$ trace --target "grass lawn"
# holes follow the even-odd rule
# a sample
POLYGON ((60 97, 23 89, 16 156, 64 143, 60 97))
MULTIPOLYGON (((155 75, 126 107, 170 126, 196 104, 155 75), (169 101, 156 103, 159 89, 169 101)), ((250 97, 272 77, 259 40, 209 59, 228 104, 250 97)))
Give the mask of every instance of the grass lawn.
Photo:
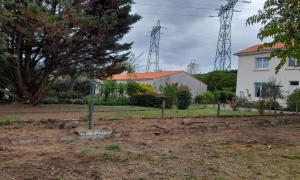
MULTIPOLYGON (((85 120, 87 119, 88 111, 88 105, 43 105, 35 107, 26 105, 18 106, 11 105, 7 105, 0 109, 0 122, 15 121, 35 121, 51 119, 68 120, 79 120, 77 119, 85 120)), ((157 108, 153 108, 133 106, 95 106, 94 118, 97 120, 125 119, 142 118, 161 118, 161 109, 157 108)), ((217 116, 217 109, 212 107, 204 107, 200 105, 192 105, 186 110, 179 110, 175 107, 171 109, 165 109, 165 117, 188 117, 211 116, 217 116)), ((221 110, 221 115, 226 116, 237 116, 254 115, 258 114, 255 112, 249 112, 239 111, 225 110, 221 110)))

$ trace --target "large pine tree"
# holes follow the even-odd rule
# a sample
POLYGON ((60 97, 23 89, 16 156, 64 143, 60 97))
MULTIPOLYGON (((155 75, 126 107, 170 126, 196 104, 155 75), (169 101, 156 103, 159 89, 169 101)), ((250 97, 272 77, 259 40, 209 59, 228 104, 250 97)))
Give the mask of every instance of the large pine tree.
POLYGON ((96 72, 98 77, 105 77, 115 73, 119 73, 125 70, 130 48, 132 43, 119 43, 124 35, 129 32, 131 25, 138 21, 140 17, 131 13, 132 0, 1 0, 0 6, 0 91, 19 99, 32 104, 37 104, 43 96, 47 88, 59 77, 71 72, 77 72, 81 74, 88 74, 96 72))

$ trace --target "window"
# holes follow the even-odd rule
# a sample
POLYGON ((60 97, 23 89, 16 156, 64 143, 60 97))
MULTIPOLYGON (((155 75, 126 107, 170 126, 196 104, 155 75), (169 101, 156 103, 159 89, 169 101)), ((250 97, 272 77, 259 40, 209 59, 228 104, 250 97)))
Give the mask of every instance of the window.
POLYGON ((290 81, 289 92, 291 93, 295 91, 297 89, 299 89, 299 81, 290 81))
POLYGON ((269 62, 268 58, 256 58, 256 69, 267 69, 269 66, 269 62))
POLYGON ((299 86, 299 81, 290 81, 290 85, 293 86, 299 86))
POLYGON ((293 58, 289 58, 288 62, 288 66, 291 67, 296 67, 300 65, 299 63, 298 65, 297 59, 293 58))
POLYGON ((264 83, 256 83, 254 84, 255 88, 255 97, 261 97, 261 94, 263 86, 264 83))

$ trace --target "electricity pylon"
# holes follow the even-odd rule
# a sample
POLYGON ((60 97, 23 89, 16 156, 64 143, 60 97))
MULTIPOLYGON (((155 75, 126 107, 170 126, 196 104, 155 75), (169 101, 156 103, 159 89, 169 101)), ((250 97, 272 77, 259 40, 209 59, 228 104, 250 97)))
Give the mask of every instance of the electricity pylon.
POLYGON ((192 61, 188 64, 187 69, 187 73, 191 74, 195 74, 199 73, 199 71, 200 65, 195 61, 197 60, 190 60, 192 61))
MULTIPOLYGON (((226 0, 229 2, 225 5, 221 6, 219 10, 218 16, 220 19, 220 28, 218 41, 216 53, 214 66, 214 70, 219 70, 221 71, 230 70, 231 68, 232 59, 231 54, 231 28, 233 16, 235 10, 234 9, 239 0, 226 0)), ((249 1, 242 1, 240 2, 247 3, 252 3, 249 1)))
POLYGON ((157 72, 160 70, 159 63, 159 48, 160 44, 161 28, 162 28, 160 24, 160 20, 158 20, 157 23, 157 25, 152 28, 150 40, 150 46, 146 71, 149 72, 152 70, 152 66, 154 66, 154 71, 157 72))

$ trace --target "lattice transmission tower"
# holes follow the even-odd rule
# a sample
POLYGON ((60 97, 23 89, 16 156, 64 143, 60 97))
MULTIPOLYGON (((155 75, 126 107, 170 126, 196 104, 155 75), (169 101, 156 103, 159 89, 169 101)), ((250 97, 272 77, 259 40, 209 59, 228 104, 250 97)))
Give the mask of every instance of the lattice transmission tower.
POLYGON ((150 47, 149 52, 147 65, 146 70, 148 72, 152 71, 152 69, 156 72, 158 72, 160 70, 159 63, 160 65, 159 59, 160 47, 159 49, 160 44, 161 30, 160 20, 158 20, 157 23, 157 25, 152 28, 150 40, 150 47), (154 66, 154 70, 153 68, 154 66))
MULTIPOLYGON (((226 5, 221 6, 219 10, 218 16, 220 19, 220 28, 218 41, 216 53, 214 66, 214 70, 222 70, 222 71, 231 69, 232 58, 231 55, 231 27, 233 16, 235 10, 234 9, 239 0, 226 0, 228 1, 226 5)), ((240 2, 247 3, 251 3, 251 1, 242 1, 240 2)))

